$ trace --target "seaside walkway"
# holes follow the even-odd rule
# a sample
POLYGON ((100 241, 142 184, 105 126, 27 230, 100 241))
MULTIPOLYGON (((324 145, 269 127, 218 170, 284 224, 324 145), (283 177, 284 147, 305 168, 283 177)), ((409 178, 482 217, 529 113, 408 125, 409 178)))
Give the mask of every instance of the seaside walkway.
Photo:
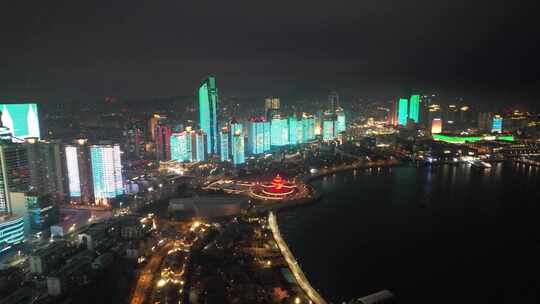
POLYGON ((281 236, 277 223, 277 219, 273 212, 269 212, 268 221, 270 227, 276 242, 292 273, 298 284, 304 291, 308 296, 313 303, 320 304, 326 304, 326 301, 322 297, 310 284, 287 245, 281 236))

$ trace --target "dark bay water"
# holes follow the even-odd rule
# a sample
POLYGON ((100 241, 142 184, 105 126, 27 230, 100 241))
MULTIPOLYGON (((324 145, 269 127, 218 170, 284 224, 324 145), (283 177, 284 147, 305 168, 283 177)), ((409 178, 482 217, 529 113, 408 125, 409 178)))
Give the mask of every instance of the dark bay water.
POLYGON ((278 216, 281 231, 312 284, 327 299, 336 303, 384 289, 391 289, 399 303, 540 303, 540 269, 537 261, 540 257, 540 169, 500 163, 489 170, 483 171, 463 165, 428 168, 404 167, 364 170, 328 176, 312 183, 325 194, 323 199, 315 204, 282 212, 278 216))

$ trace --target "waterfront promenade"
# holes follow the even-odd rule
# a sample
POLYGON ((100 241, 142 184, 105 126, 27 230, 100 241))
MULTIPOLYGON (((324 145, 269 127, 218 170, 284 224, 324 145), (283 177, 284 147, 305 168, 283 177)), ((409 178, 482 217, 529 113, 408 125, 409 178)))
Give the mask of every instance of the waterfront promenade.
POLYGON ((277 223, 277 219, 273 212, 269 212, 268 221, 271 230, 274 238, 294 277, 297 283, 308 296, 313 303, 320 304, 326 304, 326 301, 322 297, 310 284, 308 280, 298 264, 292 253, 285 242, 281 236, 277 223))

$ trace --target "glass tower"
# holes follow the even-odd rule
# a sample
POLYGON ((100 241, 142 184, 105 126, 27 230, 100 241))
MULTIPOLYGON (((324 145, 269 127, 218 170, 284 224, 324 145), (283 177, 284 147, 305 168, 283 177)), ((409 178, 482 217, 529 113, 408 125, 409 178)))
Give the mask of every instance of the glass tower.
POLYGON ((282 118, 279 116, 275 116, 271 122, 271 146, 283 146, 289 144, 289 137, 288 139, 289 133, 288 122, 286 118, 282 118))
POLYGON ((229 146, 229 136, 230 138, 229 132, 227 128, 223 128, 220 133, 220 160, 223 161, 227 161, 230 159, 229 146))
POLYGON ((400 98, 399 100, 398 107, 398 125, 406 126, 407 125, 408 113, 408 100, 404 98, 400 98))
POLYGON ((2 125, 8 128, 13 136, 15 141, 22 141, 27 138, 30 137, 40 138, 40 131, 38 113, 37 105, 34 103, 28 103, 24 104, 0 104, 1 117, 0 118, 2 125))
POLYGON ((496 115, 493 117, 492 126, 492 133, 502 133, 502 129, 503 119, 500 115, 496 115))
POLYGON ((415 123, 419 123, 420 100, 420 95, 412 95, 410 98, 409 115, 410 119, 414 121, 415 123))
POLYGON ((218 123, 217 116, 218 106, 218 94, 216 84, 215 76, 209 76, 207 79, 203 80, 198 90, 199 104, 199 119, 200 127, 207 136, 207 152, 210 154, 218 154, 218 123))
POLYGON ((119 145, 92 145, 90 149, 94 195, 97 204, 105 203, 106 205, 108 199, 114 198, 124 193, 123 189, 122 168, 120 157, 120 149, 119 145))
POLYGON ((231 137, 232 135, 231 150, 232 160, 234 165, 239 165, 245 163, 245 157, 244 136, 242 130, 242 124, 238 123, 231 123, 231 137))
POLYGON ((335 128, 335 135, 336 135, 346 130, 346 119, 344 110, 342 108, 338 108, 336 111, 336 116, 337 116, 335 128))
POLYGON ((288 136, 289 144, 294 145, 300 143, 298 142, 297 131, 297 121, 296 117, 293 116, 288 118, 288 136))

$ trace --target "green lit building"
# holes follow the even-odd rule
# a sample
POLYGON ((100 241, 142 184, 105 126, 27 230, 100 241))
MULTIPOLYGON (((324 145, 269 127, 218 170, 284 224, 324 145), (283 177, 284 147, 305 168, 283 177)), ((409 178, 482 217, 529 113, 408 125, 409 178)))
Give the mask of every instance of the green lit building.
POLYGON ((218 154, 218 125, 218 91, 216 85, 216 81, 214 76, 210 76, 202 81, 198 91, 199 107, 199 121, 200 127, 206 135, 207 149, 208 154, 218 154))
POLYGON ((404 98, 400 98, 398 104, 398 125, 405 126, 407 125, 408 115, 408 100, 404 98))
POLYGON ((410 99, 409 110, 409 118, 415 122, 415 123, 419 123, 420 115, 420 95, 411 95, 410 99))

